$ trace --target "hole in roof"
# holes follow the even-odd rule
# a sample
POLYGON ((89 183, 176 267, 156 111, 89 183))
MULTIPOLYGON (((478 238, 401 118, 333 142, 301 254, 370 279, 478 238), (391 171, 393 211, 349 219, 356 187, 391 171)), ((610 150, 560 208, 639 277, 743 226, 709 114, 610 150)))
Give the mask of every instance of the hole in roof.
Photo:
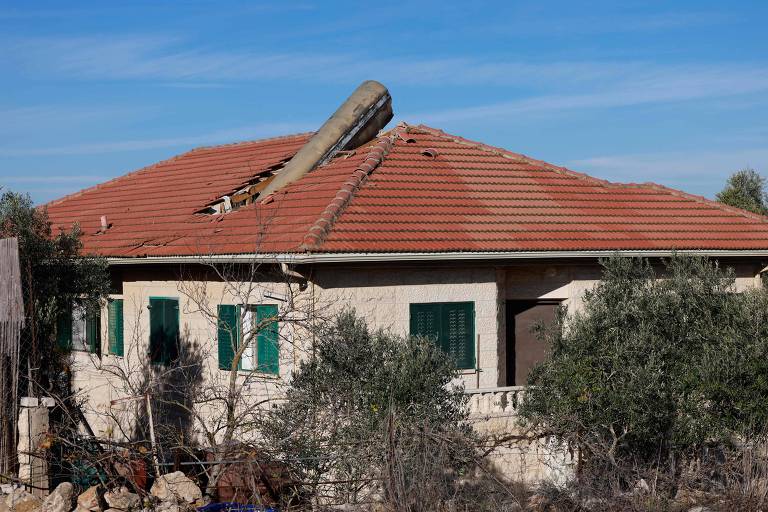
POLYGON ((439 154, 437 150, 433 148, 425 148, 425 149, 421 151, 421 154, 430 158, 433 159, 437 158, 439 154))
POLYGON ((236 188, 208 203, 202 208, 194 213, 213 215, 226 213, 243 207, 256 201, 259 195, 281 170, 282 170, 289 159, 285 159, 263 170, 246 182, 240 185, 236 188))

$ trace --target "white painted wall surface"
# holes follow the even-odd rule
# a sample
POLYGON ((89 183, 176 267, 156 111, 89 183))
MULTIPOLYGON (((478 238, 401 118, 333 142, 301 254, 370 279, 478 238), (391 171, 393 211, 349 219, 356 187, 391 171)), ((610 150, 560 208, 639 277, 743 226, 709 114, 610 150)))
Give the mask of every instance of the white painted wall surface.
MULTIPOLYGON (((312 311, 327 318, 333 311, 352 305, 373 325, 404 336, 409 332, 409 307, 411 303, 471 301, 475 303, 475 329, 479 370, 463 371, 461 377, 467 389, 485 389, 504 385, 506 343, 505 320, 505 301, 519 299, 562 299, 571 312, 581 307, 584 292, 595 285, 600 276, 598 264, 525 262, 521 264, 479 266, 475 264, 435 265, 394 265, 326 266, 313 269, 309 288, 297 295, 294 315, 311 317, 312 311)), ((109 373, 135 368, 148 351, 149 327, 148 297, 178 297, 180 302, 180 329, 184 342, 204 354, 204 374, 206 379, 225 379, 229 373, 218 369, 217 356, 216 325, 188 298, 189 290, 204 287, 213 311, 218 303, 239 303, 223 283, 210 281, 188 281, 183 286, 172 276, 154 271, 137 269, 125 273, 122 294, 114 297, 124 299, 124 357, 108 356, 106 310, 102 314, 102 355, 100 359, 82 352, 73 354, 74 383, 88 399, 86 414, 98 436, 122 439, 121 428, 129 432, 128 418, 134 416, 133 409, 142 404, 135 402, 110 403, 128 396, 124 382, 109 373), (119 419, 107 418, 110 411, 119 419)), ((309 338, 301 334, 301 327, 284 321, 280 329, 281 342, 280 379, 264 375, 249 386, 248 399, 255 402, 280 395, 281 388, 308 349, 309 338)), ((255 285, 249 304, 277 304, 282 315, 286 310, 286 303, 269 298, 264 294, 289 295, 288 286, 283 282, 265 282, 255 285)), ((757 262, 737 265, 737 290, 759 285, 757 262)), ((525 465, 504 463, 509 470, 539 475, 543 468, 528 459, 525 465)), ((497 417, 484 426, 480 418, 478 430, 497 430, 501 424, 497 417)), ((214 420, 221 415, 221 411, 201 410, 201 417, 214 420)), ((525 454, 515 453, 516 458, 526 458, 525 454)))

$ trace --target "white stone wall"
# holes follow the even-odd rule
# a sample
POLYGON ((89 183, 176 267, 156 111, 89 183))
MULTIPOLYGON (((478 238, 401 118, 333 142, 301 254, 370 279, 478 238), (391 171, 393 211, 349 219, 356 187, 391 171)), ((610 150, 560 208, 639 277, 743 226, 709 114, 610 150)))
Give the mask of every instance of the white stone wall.
MULTIPOLYGON (((265 281, 257 285, 227 284, 216 281, 188 281, 182 285, 177 281, 139 272, 129 274, 123 284, 122 293, 110 297, 123 299, 124 331, 124 353, 122 357, 108 354, 108 314, 105 306, 101 318, 101 358, 86 352, 73 352, 74 388, 89 398, 84 413, 97 435, 109 438, 123 439, 129 436, 138 410, 144 408, 144 401, 129 399, 141 385, 144 376, 143 369, 148 367, 156 370, 156 376, 162 373, 162 366, 148 364, 147 357, 149 349, 149 297, 177 298, 179 302, 179 328, 182 350, 196 355, 192 360, 200 362, 203 379, 207 385, 225 386, 230 372, 218 369, 217 327, 215 319, 216 305, 221 304, 273 304, 278 306, 279 314, 290 316, 297 308, 289 307, 286 302, 265 295, 271 294, 282 297, 288 294, 288 286, 283 282, 265 281), (200 304, 206 304, 207 311, 201 310, 200 304), (205 300, 200 298, 204 290, 205 300)), ((300 354, 294 345, 296 326, 287 320, 280 323, 280 345, 279 376, 242 371, 239 380, 245 383, 246 395, 254 403, 281 396, 280 388, 299 362, 300 354)), ((200 420, 212 423, 222 419, 222 411, 215 408, 199 408, 200 420)))
MULTIPOLYGON (((203 375, 207 382, 221 382, 229 373, 218 369, 216 327, 212 317, 199 310, 198 302, 189 298, 205 289, 205 301, 214 312, 217 304, 276 304, 282 315, 290 310, 290 316, 280 326, 280 377, 260 375, 249 383, 247 397, 253 403, 280 396, 282 386, 307 352, 312 338, 303 334, 302 325, 314 317, 327 317, 340 308, 353 305, 371 324, 406 336, 409 330, 409 304, 425 302, 473 301, 475 305, 475 327, 478 370, 465 370, 460 377, 468 390, 494 388, 505 383, 506 334, 505 329, 505 300, 560 299, 573 311, 579 308, 584 291, 595 285, 601 273, 597 263, 551 263, 531 261, 511 264, 372 264, 352 266, 330 265, 311 269, 309 287, 303 291, 278 280, 269 280, 255 284, 247 298, 238 297, 229 286, 217 280, 197 276, 180 282, 177 271, 146 268, 129 269, 124 272, 122 293, 113 297, 124 299, 124 357, 108 355, 106 308, 102 315, 102 358, 81 352, 73 354, 74 383, 88 399, 85 413, 97 435, 121 440, 130 432, 137 408, 143 407, 143 402, 123 400, 132 393, 126 379, 117 375, 134 375, 149 351, 149 297, 177 297, 180 305, 179 317, 182 345, 203 354, 203 375), (266 295, 295 296, 295 307, 266 295)), ((512 478, 526 473, 534 478, 553 474, 547 467, 552 461, 545 445, 502 452, 499 469, 512 478)), ((498 432, 513 429, 514 415, 481 415, 474 416, 478 430, 498 432)), ((737 266, 737 289, 759 285, 757 262, 737 266)), ((198 420, 210 424, 221 420, 222 411, 210 408, 200 411, 198 420)))
POLYGON ((408 335, 410 318, 409 305, 415 303, 473 301, 475 310, 476 365, 479 370, 462 370, 462 379, 468 389, 496 386, 498 382, 498 358, 500 324, 503 318, 503 310, 499 301, 496 270, 492 267, 439 267, 435 268, 411 267, 377 267, 346 268, 317 270, 314 276, 318 287, 320 300, 335 307, 353 306, 374 326, 384 328, 401 335, 408 335))

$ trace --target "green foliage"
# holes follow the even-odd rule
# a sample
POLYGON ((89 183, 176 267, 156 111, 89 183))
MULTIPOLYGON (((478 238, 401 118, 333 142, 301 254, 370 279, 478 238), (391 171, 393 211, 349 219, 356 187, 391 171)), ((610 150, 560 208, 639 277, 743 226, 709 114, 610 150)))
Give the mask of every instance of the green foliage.
POLYGON ((541 331, 550 348, 550 358, 533 370, 530 379, 531 388, 521 409, 525 424, 537 431, 551 433, 580 447, 584 460, 601 457, 615 464, 623 459, 633 464, 669 459, 712 443, 723 442, 761 430, 768 420, 768 294, 761 288, 735 294, 733 272, 723 270, 715 263, 702 258, 675 257, 667 261, 663 274, 658 272, 645 260, 614 257, 604 262, 604 279, 584 296, 584 309, 569 315, 561 311, 554 326, 541 331))
MULTIPOLYGON (((109 278, 106 262, 103 258, 84 257, 80 255, 81 246, 79 229, 76 224, 70 231, 62 231, 54 234, 45 209, 34 208, 30 196, 5 191, 0 198, 0 238, 15 237, 19 239, 20 264, 26 316, 26 324, 22 334, 22 364, 33 367, 33 378, 43 385, 48 385, 55 380, 61 367, 53 355, 56 351, 55 330, 57 316, 66 313, 71 304, 78 303, 91 310, 99 307, 99 301, 108 294, 109 278)), ((19 373, 24 376, 28 375, 25 369, 19 373)))
POLYGON ((286 401, 272 412, 266 427, 270 447, 300 472, 302 481, 319 482, 329 475, 342 482, 334 490, 352 500, 358 489, 381 476, 387 463, 388 446, 403 444, 404 440, 390 438, 411 433, 429 431, 431 436, 468 433, 466 397, 461 389, 450 384, 459 375, 452 361, 430 341, 416 338, 402 338, 383 331, 370 332, 364 320, 351 311, 345 311, 319 330, 313 354, 299 369, 287 390, 286 401))
POLYGON ((765 179, 753 169, 743 169, 732 174, 729 178, 725 187, 716 197, 719 202, 753 212, 758 214, 765 215, 768 211, 768 195, 765 190, 765 179))

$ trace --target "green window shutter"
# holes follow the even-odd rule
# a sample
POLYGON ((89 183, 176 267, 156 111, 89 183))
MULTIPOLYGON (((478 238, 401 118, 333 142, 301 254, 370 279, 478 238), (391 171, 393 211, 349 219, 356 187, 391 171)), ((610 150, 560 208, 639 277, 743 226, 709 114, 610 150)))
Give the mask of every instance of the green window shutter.
POLYGON ((275 305, 261 305, 257 307, 257 323, 261 328, 257 335, 257 353, 258 371, 277 375, 279 372, 279 342, 278 331, 279 325, 277 320, 278 314, 278 307, 275 305), (271 321, 268 319, 275 319, 271 321))
POLYGON ((93 354, 100 354, 101 345, 100 328, 100 313, 98 310, 86 313, 86 346, 88 351, 93 354))
POLYGON ((442 350, 453 357, 458 368, 463 369, 471 369, 475 367, 474 312, 474 302, 456 302, 454 303, 423 303, 410 305, 410 335, 433 339, 442 350))
POLYGON ((470 369, 475 367, 474 313, 474 302, 459 302, 442 304, 442 318, 441 347, 454 358, 458 369, 470 369))
POLYGON ((60 313, 57 319, 57 346, 63 350, 71 350, 72 346, 72 313, 71 308, 67 308, 65 312, 60 313))
POLYGON ((168 298, 154 298, 149 299, 150 319, 150 360, 154 363, 169 364, 178 358, 179 354, 179 310, 178 299, 168 298))
POLYGON ((109 301, 108 306, 108 335, 109 353, 118 356, 124 356, 123 325, 123 299, 114 299, 109 301))
POLYGON ((439 303, 426 303, 422 304, 410 304, 410 332, 411 336, 415 336, 428 338, 436 342, 440 341, 441 315, 441 308, 439 303))
POLYGON ((172 299, 166 299, 165 306, 166 336, 166 364, 179 359, 180 354, 179 317, 179 304, 178 300, 172 299))
POLYGON ((238 306, 222 304, 218 306, 218 360, 219 368, 225 370, 231 370, 232 363, 239 339, 239 321, 238 306))

